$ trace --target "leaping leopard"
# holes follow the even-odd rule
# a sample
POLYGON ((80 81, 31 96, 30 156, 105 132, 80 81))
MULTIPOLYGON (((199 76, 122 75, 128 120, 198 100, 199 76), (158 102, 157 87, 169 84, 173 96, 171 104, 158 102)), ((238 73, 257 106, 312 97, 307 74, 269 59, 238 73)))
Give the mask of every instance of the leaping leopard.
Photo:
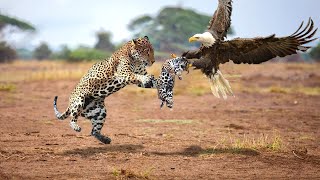
POLYGON ((80 115, 90 120, 92 124, 92 128, 91 135, 93 136, 103 143, 108 144, 112 141, 110 138, 101 134, 101 130, 105 122, 107 114, 107 110, 104 103, 105 98, 129 84, 134 84, 144 88, 157 88, 156 81, 153 75, 147 75, 146 66, 150 66, 155 62, 154 57, 154 50, 147 36, 146 37, 134 39, 123 45, 120 49, 113 53, 110 58, 100 62, 95 63, 81 79, 69 97, 69 105, 65 112, 60 113, 57 108, 57 95, 54 99, 54 109, 56 117, 60 120, 63 120, 70 116, 71 116, 70 126, 77 132, 81 132, 81 127, 77 124, 77 120, 80 115))

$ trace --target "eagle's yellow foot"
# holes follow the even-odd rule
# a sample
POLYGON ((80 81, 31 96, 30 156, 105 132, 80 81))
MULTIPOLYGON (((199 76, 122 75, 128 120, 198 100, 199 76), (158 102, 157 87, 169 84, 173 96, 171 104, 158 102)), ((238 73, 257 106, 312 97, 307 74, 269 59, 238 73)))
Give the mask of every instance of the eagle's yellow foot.
POLYGON ((177 55, 172 53, 171 56, 172 58, 176 58, 177 56, 177 55))

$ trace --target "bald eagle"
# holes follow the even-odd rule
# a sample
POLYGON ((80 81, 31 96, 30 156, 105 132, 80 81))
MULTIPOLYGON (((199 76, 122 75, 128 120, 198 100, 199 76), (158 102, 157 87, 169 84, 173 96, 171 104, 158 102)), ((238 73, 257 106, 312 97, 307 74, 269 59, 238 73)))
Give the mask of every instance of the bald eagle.
POLYGON ((229 96, 233 96, 233 92, 229 83, 223 76, 219 69, 219 65, 228 62, 230 60, 237 64, 245 63, 246 64, 259 64, 269 60, 278 56, 280 57, 284 57, 288 55, 295 54, 299 51, 306 52, 310 47, 302 45, 318 39, 316 38, 312 39, 318 29, 314 29, 314 24, 311 18, 309 20, 305 28, 301 29, 303 26, 303 21, 297 31, 292 34, 292 35, 284 37, 276 37, 275 34, 266 37, 250 38, 247 39, 243 38, 237 38, 229 41, 225 41, 226 35, 231 23, 232 4, 232 0, 219 0, 218 7, 209 23, 207 31, 201 34, 196 34, 189 38, 189 42, 199 42, 203 45, 197 50, 184 52, 182 56, 187 58, 191 66, 202 71, 209 79, 212 93, 219 99, 221 95, 225 100, 229 94, 229 96))

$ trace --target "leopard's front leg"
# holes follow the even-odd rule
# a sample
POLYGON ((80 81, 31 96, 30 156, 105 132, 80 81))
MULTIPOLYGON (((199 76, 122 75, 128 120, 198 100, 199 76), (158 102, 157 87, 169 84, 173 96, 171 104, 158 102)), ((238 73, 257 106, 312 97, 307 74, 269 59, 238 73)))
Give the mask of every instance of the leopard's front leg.
MULTIPOLYGON (((152 74, 151 77, 152 75, 151 80, 151 81, 146 84, 141 83, 137 84, 138 87, 147 88, 158 89, 158 85, 157 80, 152 74)), ((141 68, 137 68, 134 72, 135 74, 140 75, 150 76, 147 72, 146 67, 142 65, 142 66, 139 67, 141 68)))
POLYGON ((120 63, 117 70, 117 76, 120 77, 124 78, 128 84, 135 84, 143 88, 157 88, 157 84, 156 81, 157 81, 153 75, 147 74, 143 74, 145 75, 135 73, 131 71, 129 64, 129 60, 123 59, 120 62, 120 63))
POLYGON ((154 76, 155 75, 145 74, 147 75, 136 74, 132 74, 131 76, 130 83, 135 84, 140 87, 145 88, 153 88, 153 89, 157 88, 157 81, 154 76))

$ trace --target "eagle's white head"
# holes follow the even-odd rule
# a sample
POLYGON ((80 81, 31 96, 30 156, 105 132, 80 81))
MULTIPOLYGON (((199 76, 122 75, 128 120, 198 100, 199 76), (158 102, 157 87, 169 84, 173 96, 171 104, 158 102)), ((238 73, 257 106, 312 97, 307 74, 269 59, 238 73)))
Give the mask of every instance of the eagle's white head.
POLYGON ((189 42, 194 42, 196 41, 201 43, 206 47, 211 47, 216 41, 216 40, 210 32, 205 32, 201 34, 196 34, 193 36, 189 38, 189 42))

